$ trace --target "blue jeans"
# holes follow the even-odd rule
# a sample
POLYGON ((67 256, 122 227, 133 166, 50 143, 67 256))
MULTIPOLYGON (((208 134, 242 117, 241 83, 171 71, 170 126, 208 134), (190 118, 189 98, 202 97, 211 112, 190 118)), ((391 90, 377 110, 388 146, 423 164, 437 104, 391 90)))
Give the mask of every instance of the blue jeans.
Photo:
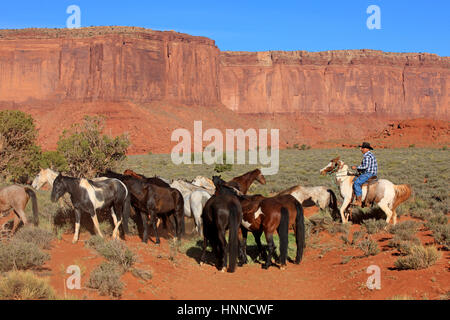
POLYGON ((362 196, 362 186, 369 178, 373 176, 373 174, 369 173, 365 173, 363 174, 362 174, 358 177, 355 180, 353 186, 354 191, 356 196, 362 196))

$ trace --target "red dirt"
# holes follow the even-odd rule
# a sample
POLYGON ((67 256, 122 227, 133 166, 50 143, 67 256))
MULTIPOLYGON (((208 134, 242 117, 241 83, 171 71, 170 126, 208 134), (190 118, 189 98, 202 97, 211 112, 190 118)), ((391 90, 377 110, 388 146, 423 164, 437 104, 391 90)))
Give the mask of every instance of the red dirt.
MULTIPOLYGON (((213 265, 200 266, 195 259, 187 255, 171 251, 169 240, 163 237, 160 247, 153 243, 143 244, 137 236, 128 237, 126 243, 138 256, 137 268, 151 271, 153 276, 151 280, 146 281, 136 278, 129 271, 122 276, 122 280, 126 285, 122 299, 185 299, 189 300, 230 299, 258 300, 269 299, 281 300, 302 299, 387 299, 397 296, 406 296, 416 299, 439 299, 450 291, 450 255, 448 251, 441 251, 441 257, 435 265, 423 270, 414 270, 400 271, 393 269, 397 251, 387 247, 387 242, 392 236, 385 231, 372 236, 377 241, 382 252, 373 257, 361 258, 362 252, 358 249, 347 247, 343 248, 339 235, 332 235, 321 231, 317 249, 306 247, 301 265, 289 263, 286 270, 280 270, 276 266, 264 271, 258 262, 237 268, 235 273, 221 273, 213 265), (381 290, 369 290, 366 286, 368 275, 365 270, 371 265, 378 265, 381 269, 381 290), (355 256, 346 264, 341 264, 342 256, 355 256)), ((91 271, 104 260, 93 251, 84 246, 84 242, 91 236, 87 233, 82 233, 77 244, 71 244, 72 234, 63 235, 62 240, 55 240, 50 251, 51 260, 45 264, 41 275, 50 277, 50 282, 60 297, 68 296, 83 299, 110 299, 101 296, 94 290, 84 287, 91 271), (71 264, 79 265, 82 271, 81 290, 64 290, 64 282, 70 275, 63 272, 71 264)), ((425 245, 434 243, 429 231, 419 231, 418 236, 425 245)), ((351 231, 359 230, 359 225, 353 225, 351 231)), ((310 215, 314 210, 307 209, 306 215, 310 215)), ((400 221, 409 220, 409 217, 402 217, 400 221)))
POLYGON ((69 128, 74 123, 80 123, 85 115, 106 115, 106 124, 105 133, 112 135, 128 133, 132 144, 128 150, 129 154, 162 153, 169 153, 178 142, 171 142, 171 134, 175 129, 186 128, 193 134, 194 121, 202 120, 203 133, 210 128, 217 128, 225 135, 225 129, 256 128, 279 129, 279 145, 281 149, 304 144, 316 148, 353 147, 364 141, 369 141, 377 148, 407 147, 412 144, 418 147, 430 146, 439 147, 450 145, 450 121, 421 119, 407 120, 398 120, 382 117, 358 115, 339 116, 288 114, 238 114, 222 106, 213 106, 207 107, 174 105, 169 103, 138 104, 130 102, 96 102, 82 103, 67 102, 59 104, 47 104, 17 105, 16 108, 32 115, 35 120, 39 131, 38 142, 45 150, 55 150, 57 142, 63 130, 69 128))

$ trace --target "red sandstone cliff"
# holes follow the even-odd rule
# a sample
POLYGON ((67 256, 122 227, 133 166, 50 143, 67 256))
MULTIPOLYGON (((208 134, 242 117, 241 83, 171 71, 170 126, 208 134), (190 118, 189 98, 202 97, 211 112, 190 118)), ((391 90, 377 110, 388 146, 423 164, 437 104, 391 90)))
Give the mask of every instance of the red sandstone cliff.
POLYGON ((330 51, 314 53, 302 51, 288 52, 221 52, 220 83, 222 102, 228 107, 238 112, 255 113, 289 112, 323 114, 374 113, 405 118, 417 117, 446 118, 450 117, 450 57, 441 57, 431 54, 407 53, 388 53, 370 50, 347 50, 343 51, 330 51))
POLYGON ((110 27, 101 27, 76 30, 62 29, 58 30, 50 29, 0 30, 0 101, 20 103, 28 100, 49 101, 74 100, 89 101, 95 100, 148 102, 165 100, 174 101, 188 105, 196 104, 203 105, 215 104, 220 100, 218 80, 218 63, 219 51, 213 40, 171 32, 161 32, 138 28, 110 27))
POLYGON ((194 120, 203 120, 204 128, 280 128, 280 147, 305 144, 326 147, 361 141, 366 137, 392 145, 445 145, 450 143, 450 57, 441 57, 431 54, 407 53, 388 53, 370 50, 352 50, 311 53, 303 51, 289 52, 220 52, 213 40, 178 33, 126 27, 97 27, 74 30, 52 29, 0 30, 0 109, 13 108, 28 112, 36 119, 39 130, 39 142, 46 148, 55 148, 59 134, 73 123, 81 121, 84 115, 102 114, 107 116, 107 128, 111 134, 129 133, 133 144, 132 153, 169 152, 171 148, 170 133, 177 128, 191 128, 194 120), (388 124, 407 118, 445 119, 437 124, 411 122, 409 128, 392 131, 388 124), (360 126, 363 116, 366 126, 360 126))

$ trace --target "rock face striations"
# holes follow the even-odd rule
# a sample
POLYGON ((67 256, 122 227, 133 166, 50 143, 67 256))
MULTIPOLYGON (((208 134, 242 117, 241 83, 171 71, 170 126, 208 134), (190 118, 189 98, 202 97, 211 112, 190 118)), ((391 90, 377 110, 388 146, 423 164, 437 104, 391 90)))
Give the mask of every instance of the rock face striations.
POLYGON ((75 30, 59 29, 61 30, 45 29, 5 30, 0 31, 0 102, 12 101, 19 103, 29 100, 50 101, 72 100, 85 101, 130 101, 139 102, 162 101, 174 101, 187 105, 197 104, 202 105, 216 104, 220 98, 218 79, 218 67, 219 51, 213 40, 171 32, 161 32, 138 28, 112 27, 100 27, 75 30))
POLYGON ((351 50, 316 52, 297 51, 289 52, 220 52, 211 39, 172 32, 163 32, 131 27, 94 27, 75 30, 61 29, 42 29, 0 30, 0 102, 51 101, 71 100, 84 101, 126 101, 141 102, 170 101, 186 105, 209 105, 222 104, 231 110, 243 113, 275 113, 328 114, 333 115, 374 113, 404 118, 423 117, 440 119, 449 117, 450 95, 450 58, 424 53, 387 53, 371 50, 351 50))
POLYGON ((311 53, 303 51, 287 52, 221 52, 220 85, 222 102, 234 111, 249 113, 304 113, 339 115, 344 114, 359 114, 376 113, 380 115, 397 116, 401 118, 421 117, 440 118, 449 116, 450 102, 450 57, 440 57, 432 54, 412 53, 387 53, 371 50, 346 50, 311 53))
POLYGON ((325 147, 362 141, 363 137, 404 146, 422 139, 423 144, 448 145, 450 141, 450 58, 424 53, 388 53, 371 50, 352 50, 317 52, 296 51, 290 52, 221 52, 211 39, 168 31, 164 32, 132 27, 93 27, 77 29, 40 29, 0 30, 0 109, 18 109, 30 113, 36 120, 39 131, 39 142, 45 149, 54 149, 60 132, 75 122, 80 122, 85 115, 106 115, 108 132, 115 134, 129 132, 132 143, 131 153, 167 152, 171 150, 170 133, 177 128, 190 128, 195 120, 203 120, 205 128, 280 128, 281 148, 303 144, 325 147), (419 119, 427 119, 433 122, 407 122, 409 127, 392 130, 393 120, 419 119))

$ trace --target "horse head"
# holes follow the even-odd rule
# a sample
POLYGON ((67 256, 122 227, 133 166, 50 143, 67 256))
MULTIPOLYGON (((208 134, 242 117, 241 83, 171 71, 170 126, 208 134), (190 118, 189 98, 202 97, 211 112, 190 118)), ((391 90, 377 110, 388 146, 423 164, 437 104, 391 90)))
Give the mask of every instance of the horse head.
POLYGON ((320 174, 322 175, 326 175, 327 173, 332 172, 337 169, 341 162, 340 160, 340 156, 337 157, 331 160, 330 161, 327 166, 326 166, 320 170, 320 174))
POLYGON ((256 179, 260 184, 264 185, 266 184, 266 180, 264 176, 261 172, 260 169, 256 169, 258 174, 256 178, 256 179))
POLYGON ((57 200, 63 196, 66 191, 66 187, 64 183, 64 178, 60 172, 59 174, 54 181, 51 195, 51 200, 52 202, 56 202, 57 200))

